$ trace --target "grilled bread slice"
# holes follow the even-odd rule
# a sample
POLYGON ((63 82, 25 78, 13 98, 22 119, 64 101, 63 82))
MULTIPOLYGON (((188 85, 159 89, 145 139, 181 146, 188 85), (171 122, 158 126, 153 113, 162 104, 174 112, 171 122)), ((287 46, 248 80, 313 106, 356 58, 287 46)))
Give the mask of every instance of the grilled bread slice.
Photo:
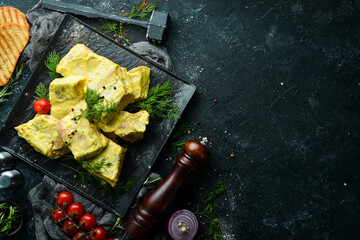
POLYGON ((17 62, 21 54, 28 42, 30 37, 29 29, 29 25, 25 16, 20 10, 12 7, 0 7, 0 86, 5 86, 8 82, 14 71, 17 62))

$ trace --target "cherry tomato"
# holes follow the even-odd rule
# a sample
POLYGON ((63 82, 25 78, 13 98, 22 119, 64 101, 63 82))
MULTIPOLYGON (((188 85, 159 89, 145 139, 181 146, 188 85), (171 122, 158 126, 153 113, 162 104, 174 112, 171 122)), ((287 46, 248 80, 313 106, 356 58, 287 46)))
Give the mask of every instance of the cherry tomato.
POLYGON ((87 240, 87 237, 83 233, 79 231, 80 232, 78 232, 74 235, 73 240, 87 240))
POLYGON ((63 209, 67 209, 68 206, 73 203, 73 197, 71 193, 66 191, 62 191, 64 192, 60 192, 57 196, 56 202, 59 207, 63 209))
POLYGON ((63 225, 64 222, 66 218, 66 215, 58 208, 54 210, 52 214, 52 218, 55 223, 58 224, 63 225))
POLYGON ((79 221, 80 227, 82 230, 89 231, 96 226, 96 220, 95 216, 89 213, 87 213, 82 216, 79 221))
POLYGON ((68 220, 66 220, 62 228, 63 231, 65 235, 66 235, 70 237, 74 236, 75 234, 78 230, 76 226, 72 221, 68 220))
POLYGON ((36 113, 41 114, 45 114, 49 113, 51 105, 50 107, 50 105, 49 101, 45 99, 37 99, 39 100, 35 101, 34 106, 34 111, 35 109, 36 113))
POLYGON ((75 202, 70 205, 67 210, 67 215, 73 220, 77 220, 84 215, 85 210, 82 204, 75 202))
POLYGON ((106 232, 104 228, 101 227, 97 227, 93 229, 90 233, 90 239, 93 240, 106 240, 106 232))

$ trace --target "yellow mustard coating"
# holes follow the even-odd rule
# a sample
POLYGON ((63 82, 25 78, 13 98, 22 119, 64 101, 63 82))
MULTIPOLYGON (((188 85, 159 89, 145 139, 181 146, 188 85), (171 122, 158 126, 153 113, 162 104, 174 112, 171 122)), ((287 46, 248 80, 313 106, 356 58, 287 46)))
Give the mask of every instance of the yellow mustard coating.
POLYGON ((25 139, 36 151, 52 159, 56 159, 62 156, 70 151, 65 144, 62 139, 57 130, 57 119, 49 115, 37 114, 34 118, 25 123, 15 127, 20 137, 25 139))
POLYGON ((94 156, 102 151, 107 145, 109 141, 99 130, 96 126, 87 119, 83 117, 79 118, 74 118, 77 116, 86 108, 86 104, 84 100, 76 105, 73 111, 68 114, 57 123, 58 130, 63 140, 73 154, 75 159, 78 160, 85 158, 94 156))
POLYGON ((120 111, 110 122, 106 124, 100 123, 98 124, 101 129, 105 132, 114 133, 121 138, 126 141, 135 142, 142 139, 146 130, 146 127, 149 123, 149 114, 146 110, 141 110, 136 113, 130 113, 126 111, 120 111))
POLYGON ((109 183, 113 187, 115 186, 119 178, 125 156, 127 149, 121 146, 110 140, 106 148, 100 153, 94 157, 87 159, 88 162, 98 163, 104 160, 104 164, 102 168, 96 170, 86 167, 89 165, 83 164, 83 167, 97 176, 103 179, 109 183))
POLYGON ((51 110, 50 114, 56 118, 59 119, 63 118, 66 115, 74 108, 76 104, 80 102, 84 97, 85 77, 79 75, 73 76, 71 75, 67 77, 54 79, 49 86, 49 98, 51 106, 51 110))

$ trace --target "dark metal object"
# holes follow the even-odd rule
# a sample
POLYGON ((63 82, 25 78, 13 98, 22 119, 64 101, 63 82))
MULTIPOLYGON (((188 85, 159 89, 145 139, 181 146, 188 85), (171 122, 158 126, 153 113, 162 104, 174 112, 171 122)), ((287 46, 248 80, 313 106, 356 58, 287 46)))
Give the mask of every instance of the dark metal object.
POLYGON ((208 148, 195 140, 189 140, 185 145, 182 154, 177 159, 176 163, 167 177, 162 181, 160 185, 150 191, 145 197, 141 205, 136 208, 136 209, 130 217, 125 223, 124 227, 129 234, 138 240, 148 239, 155 235, 155 228, 159 222, 167 216, 172 209, 172 205, 176 196, 178 191, 191 174, 197 171, 199 165, 209 160, 210 156, 210 152, 208 148))
POLYGON ((14 169, 12 170, 10 170, 1 172, 0 177, 0 189, 10 189, 15 188, 21 185, 22 183, 22 176, 20 172, 14 169))
POLYGON ((74 14, 83 16, 91 18, 103 18, 120 22, 134 25, 146 28, 147 29, 146 38, 150 41, 155 41, 160 43, 163 40, 169 17, 168 13, 153 11, 149 21, 143 21, 124 17, 106 13, 101 12, 89 7, 85 6, 77 5, 63 2, 54 0, 42 0, 42 7, 45 8, 61 12, 74 14))
MULTIPOLYGON (((120 217, 124 217, 133 200, 136 196, 151 168, 174 128, 178 120, 165 120, 157 118, 151 118, 144 137, 139 144, 129 144, 119 182, 125 183, 132 179, 134 183, 132 188, 119 196, 111 193, 102 194, 104 188, 96 181, 90 181, 83 185, 80 177, 74 178, 75 172, 58 164, 57 160, 52 160, 39 153, 23 139, 19 137, 14 127, 24 123, 33 118, 35 114, 33 107, 33 98, 36 86, 41 82, 48 86, 51 81, 46 67, 44 63, 49 53, 55 49, 63 57, 74 46, 74 42, 89 44, 89 48, 99 55, 104 56, 123 67, 130 69, 140 66, 148 66, 151 70, 150 88, 170 80, 173 85, 174 94, 171 98, 179 108, 181 115, 195 92, 196 87, 160 67, 149 60, 138 55, 127 48, 88 26, 70 15, 66 15, 58 30, 50 42, 39 63, 19 97, 0 132, 0 145, 6 151, 46 174, 58 182, 73 190, 120 217)), ((80 171, 85 171, 77 161, 65 161, 66 164, 80 171)))
POLYGON ((12 168, 13 164, 13 159, 12 155, 8 154, 10 153, 4 152, 0 152, 0 171, 8 170, 12 168))

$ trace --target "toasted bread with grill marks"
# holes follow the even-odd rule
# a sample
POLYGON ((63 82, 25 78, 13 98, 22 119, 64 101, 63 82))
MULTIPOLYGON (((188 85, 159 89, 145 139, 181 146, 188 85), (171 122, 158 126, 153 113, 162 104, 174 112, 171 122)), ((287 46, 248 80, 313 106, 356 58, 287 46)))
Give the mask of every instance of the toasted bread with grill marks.
POLYGON ((30 37, 29 29, 29 25, 25 16, 20 10, 12 7, 0 7, 0 86, 5 86, 8 82, 13 73, 18 60, 21 54, 28 42, 30 37))

